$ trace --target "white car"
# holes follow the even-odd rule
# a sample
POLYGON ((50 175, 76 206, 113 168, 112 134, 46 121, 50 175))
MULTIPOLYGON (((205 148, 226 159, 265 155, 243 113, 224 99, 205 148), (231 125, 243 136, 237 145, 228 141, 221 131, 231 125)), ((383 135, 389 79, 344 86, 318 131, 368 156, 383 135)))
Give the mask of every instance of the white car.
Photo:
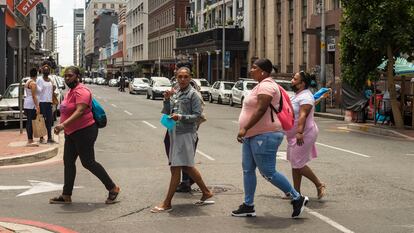
POLYGON ((134 78, 129 84, 129 93, 132 94, 143 94, 147 93, 149 87, 149 80, 146 78, 134 78))
POLYGON ((197 84, 201 89, 200 91, 202 96, 205 101, 209 99, 209 97, 210 85, 206 79, 193 79, 196 84, 197 82, 197 84))
POLYGON ((147 95, 146 98, 149 99, 155 100, 155 98, 160 97, 162 98, 165 91, 170 90, 171 88, 171 83, 169 79, 165 77, 151 77, 149 85, 150 86, 147 91, 147 95))
POLYGON ((291 82, 287 80, 275 79, 273 80, 278 84, 283 87, 291 99, 295 94, 294 91, 293 91, 291 86, 291 82))
POLYGON ((234 82, 224 81, 216 81, 212 86, 210 89, 210 91, 209 102, 212 103, 213 101, 217 101, 217 103, 221 104, 224 102, 225 102, 229 103, 231 95, 231 90, 235 83, 234 82))
POLYGON ((248 80, 245 79, 237 81, 231 91, 232 91, 232 93, 229 104, 231 105, 229 106, 234 106, 234 104, 238 104, 242 105, 244 100, 245 99, 247 95, 249 95, 252 89, 256 86, 258 82, 254 80, 248 80))
MULTIPOLYGON (((9 122, 13 122, 21 120, 20 119, 20 114, 18 101, 18 97, 19 93, 18 94, 19 85, 18 83, 14 83, 9 86, 6 90, 3 96, 1 94, 0 97, 0 122, 4 122, 2 123, 6 124, 9 122)), ((26 120, 26 116, 24 115, 23 114, 23 118, 24 122, 26 120)))

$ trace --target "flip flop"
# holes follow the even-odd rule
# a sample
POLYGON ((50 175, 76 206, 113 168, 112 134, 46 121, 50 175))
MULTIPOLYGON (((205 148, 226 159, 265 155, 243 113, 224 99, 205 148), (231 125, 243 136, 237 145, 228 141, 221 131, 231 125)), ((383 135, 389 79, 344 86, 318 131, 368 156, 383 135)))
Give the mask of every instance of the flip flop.
POLYGON ((215 201, 213 200, 206 200, 202 201, 204 200, 200 200, 196 202, 195 201, 194 205, 201 206, 215 204, 215 201))
POLYGON ((154 207, 149 211, 152 213, 156 213, 169 212, 173 210, 172 207, 165 208, 156 206, 154 207))

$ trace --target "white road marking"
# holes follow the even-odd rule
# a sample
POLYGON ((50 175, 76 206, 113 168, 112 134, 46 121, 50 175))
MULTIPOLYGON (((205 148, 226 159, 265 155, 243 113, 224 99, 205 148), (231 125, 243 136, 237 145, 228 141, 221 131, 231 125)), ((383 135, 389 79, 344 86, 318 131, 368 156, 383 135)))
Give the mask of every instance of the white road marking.
POLYGON ((155 129, 157 128, 157 127, 153 125, 146 121, 143 121, 141 122, 155 129))
POLYGON ((212 157, 199 150, 197 150, 195 151, 208 159, 212 161, 214 161, 216 160, 212 157))
POLYGON ((232 123, 239 124, 238 121, 232 121, 232 123))
POLYGON ((322 146, 337 150, 345 152, 356 155, 361 156, 366 158, 370 158, 372 156, 367 155, 352 151, 336 147, 317 142, 316 144, 322 146))
MULTIPOLYGON (((62 190, 63 184, 57 184, 49 182, 38 181, 34 180, 28 180, 29 183, 30 181, 30 186, 0 186, 0 190, 14 190, 27 189, 25 192, 21 193, 16 196, 17 197, 35 194, 47 192, 62 190)), ((82 188, 84 187, 78 186, 73 187, 76 188, 82 188)))
POLYGON ((347 233, 355 233, 352 230, 348 229, 342 225, 327 217, 323 215, 308 208, 306 208, 306 211, 310 214, 329 224, 330 225, 335 228, 342 232, 347 233))
POLYGON ((95 96, 99 99, 103 99, 102 98, 101 96, 97 96, 97 95, 95 96))
POLYGON ((134 115, 126 110, 124 110, 125 113, 131 116, 132 115, 134 115))
POLYGON ((114 107, 117 108, 117 105, 113 104, 110 104, 114 107))
POLYGON ((414 156, 414 154, 405 154, 408 156, 414 156))

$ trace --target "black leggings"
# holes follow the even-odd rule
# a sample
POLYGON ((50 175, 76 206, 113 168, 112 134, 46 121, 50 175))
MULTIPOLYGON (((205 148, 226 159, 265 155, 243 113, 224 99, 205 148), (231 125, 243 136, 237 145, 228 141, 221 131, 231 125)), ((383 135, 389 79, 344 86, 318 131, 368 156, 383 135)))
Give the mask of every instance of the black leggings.
POLYGON ((32 120, 36 119, 36 109, 24 109, 27 118, 26 123, 26 128, 28 140, 33 140, 33 135, 32 120))
POLYGON ((69 135, 65 135, 64 156, 64 180, 63 195, 72 195, 73 188, 76 174, 76 160, 79 155, 82 165, 100 179, 100 180, 105 186, 108 191, 115 187, 114 183, 108 174, 102 166, 102 165, 95 161, 94 146, 98 133, 98 129, 95 123, 92 125, 87 127, 79 130, 69 135))
POLYGON ((52 107, 52 103, 48 102, 40 102, 39 105, 41 114, 42 114, 45 119, 45 123, 47 130, 48 136, 48 140, 52 140, 51 127, 52 129, 53 123, 53 116, 52 107))

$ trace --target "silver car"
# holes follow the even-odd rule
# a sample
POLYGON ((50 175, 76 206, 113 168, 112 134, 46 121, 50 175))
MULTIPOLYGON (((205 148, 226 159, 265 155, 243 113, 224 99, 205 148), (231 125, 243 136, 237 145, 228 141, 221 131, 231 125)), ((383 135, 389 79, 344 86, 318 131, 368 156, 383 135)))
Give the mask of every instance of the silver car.
MULTIPOLYGON (((9 86, 6 90, 3 96, 1 94, 0 97, 0 122, 7 124, 7 122, 12 122, 19 121, 20 117, 19 107, 18 100, 18 94, 19 85, 18 83, 14 83, 9 86)), ((22 119, 26 120, 26 118, 24 114, 22 119)))
POLYGON ((146 94, 149 87, 149 80, 146 78, 134 78, 129 84, 129 93, 132 94, 146 94))

